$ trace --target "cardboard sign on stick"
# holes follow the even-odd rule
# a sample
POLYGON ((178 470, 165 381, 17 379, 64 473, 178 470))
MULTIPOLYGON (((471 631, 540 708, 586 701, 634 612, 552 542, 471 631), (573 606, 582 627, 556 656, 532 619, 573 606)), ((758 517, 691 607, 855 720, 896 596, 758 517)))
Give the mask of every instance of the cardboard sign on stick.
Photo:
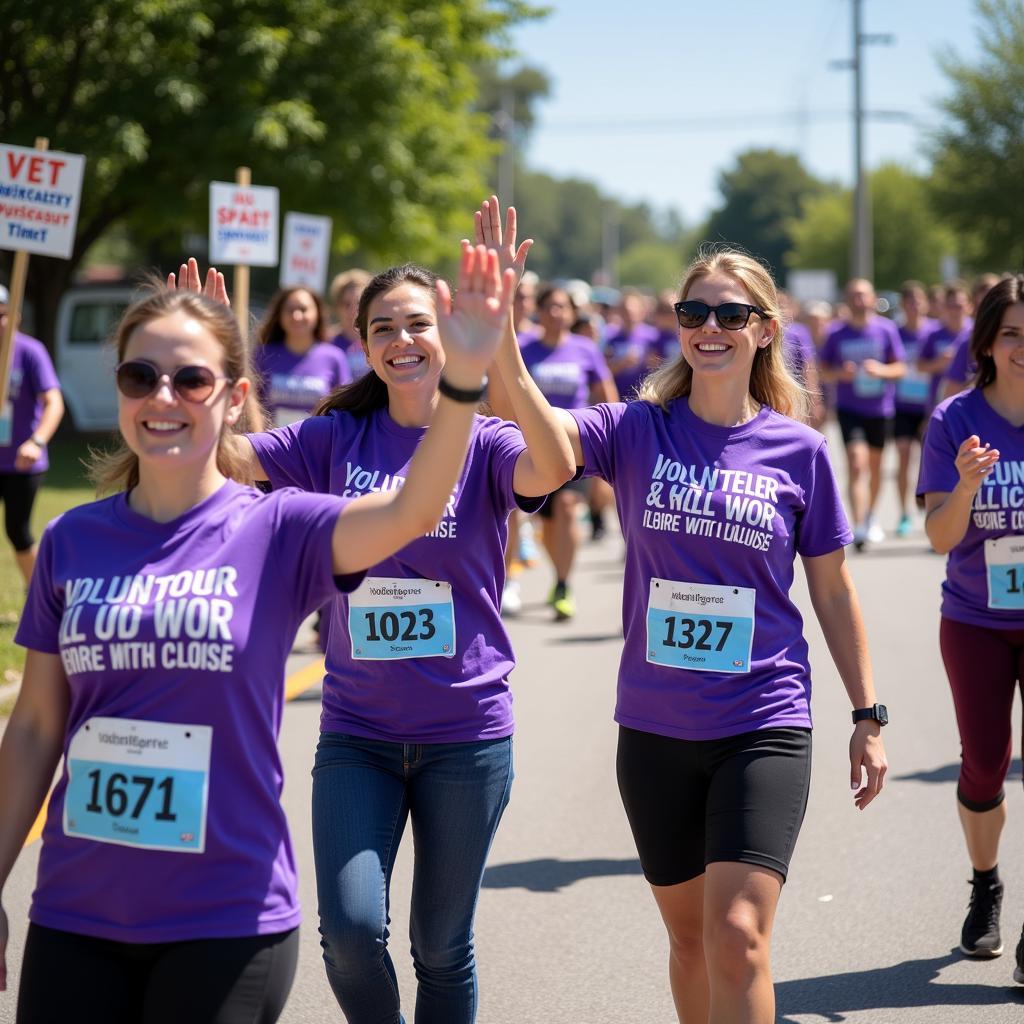
POLYGON ((332 222, 330 218, 288 211, 285 215, 283 253, 280 270, 280 284, 282 288, 298 286, 310 288, 321 293, 326 289, 332 222))
POLYGON ((0 248, 67 259, 72 257, 85 163, 85 156, 52 151, 39 147, 34 149, 0 143, 0 248))
POLYGON ((210 263, 216 265, 276 266, 278 262, 278 188, 262 186, 245 186, 233 183, 210 182, 210 263))

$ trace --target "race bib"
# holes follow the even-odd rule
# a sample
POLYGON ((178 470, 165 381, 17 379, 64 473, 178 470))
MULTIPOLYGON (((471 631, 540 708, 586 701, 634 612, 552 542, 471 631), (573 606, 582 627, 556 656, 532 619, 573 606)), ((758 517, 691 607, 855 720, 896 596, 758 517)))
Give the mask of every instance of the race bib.
POLYGON ((988 578, 988 607, 992 609, 1005 610, 1017 610, 1024 609, 1024 536, 1007 536, 997 539, 986 540, 984 546, 987 580, 988 578))
POLYGON ((897 397, 907 404, 926 405, 930 394, 930 377, 917 371, 908 369, 907 373, 901 378, 897 380, 896 387, 897 397))
POLYGON ((184 853, 204 853, 212 730, 211 726, 174 724, 120 718, 90 717, 72 738, 67 757, 68 783, 64 799, 63 830, 65 835, 99 842, 184 853))
POLYGON ((727 586, 687 583, 651 578, 647 616, 647 662, 685 670, 742 673, 749 672, 755 616, 755 589, 727 586))
POLYGON ((0 410, 0 447, 7 447, 11 445, 13 440, 13 406, 9 399, 0 410))
POLYGON ((348 598, 352 658, 356 660, 392 660, 429 657, 453 657, 455 653, 455 619, 451 584, 447 582, 415 579, 368 577, 348 598))
POLYGON ((884 391, 885 382, 880 378, 872 376, 860 368, 853 381, 853 391, 856 396, 866 398, 880 397, 884 391))

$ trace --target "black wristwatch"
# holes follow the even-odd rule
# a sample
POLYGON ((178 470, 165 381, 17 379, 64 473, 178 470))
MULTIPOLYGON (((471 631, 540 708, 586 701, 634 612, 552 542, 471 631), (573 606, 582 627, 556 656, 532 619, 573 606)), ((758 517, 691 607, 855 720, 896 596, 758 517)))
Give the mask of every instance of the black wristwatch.
POLYGON ((889 720, 887 709, 885 705, 876 703, 870 707, 852 710, 852 719, 854 724, 866 720, 874 720, 881 726, 887 725, 889 720))

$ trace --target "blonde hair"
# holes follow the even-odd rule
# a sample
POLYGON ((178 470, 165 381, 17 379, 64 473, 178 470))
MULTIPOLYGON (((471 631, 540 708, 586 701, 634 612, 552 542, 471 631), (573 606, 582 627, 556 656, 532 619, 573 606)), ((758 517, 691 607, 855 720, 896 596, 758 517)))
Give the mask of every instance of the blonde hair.
POLYGON ((328 292, 329 300, 332 306, 337 306, 348 289, 357 288, 361 291, 369 282, 372 278, 371 274, 365 270, 358 268, 353 268, 339 273, 332 279, 328 292))
MULTIPOLYGON (((151 279, 148 283, 148 293, 125 311, 113 334, 117 363, 123 361, 130 338, 138 328, 155 319, 181 312, 197 321, 209 331, 223 347, 225 375, 233 382, 241 378, 253 379, 249 353, 235 317, 229 308, 195 293, 169 289, 159 280, 151 279)), ((88 476, 99 494, 131 489, 139 483, 139 459, 121 437, 110 450, 90 449, 86 467, 88 476)), ((247 461, 241 457, 231 440, 233 436, 263 429, 263 413, 251 387, 239 417, 233 425, 225 424, 218 444, 217 465, 222 474, 241 483, 253 484, 247 461)))
MULTIPOLYGON (((788 370, 782 346, 785 323, 777 289, 768 269, 751 255, 736 249, 717 245, 702 247, 685 272, 679 291, 680 300, 684 300, 695 282, 714 273, 732 278, 746 290, 752 304, 759 306, 777 326, 769 345, 756 349, 750 375, 749 394, 754 400, 794 419, 806 420, 810 406, 808 393, 788 370)), ((671 400, 691 394, 692 368, 680 354, 650 374, 638 390, 640 399, 666 408, 671 400)))

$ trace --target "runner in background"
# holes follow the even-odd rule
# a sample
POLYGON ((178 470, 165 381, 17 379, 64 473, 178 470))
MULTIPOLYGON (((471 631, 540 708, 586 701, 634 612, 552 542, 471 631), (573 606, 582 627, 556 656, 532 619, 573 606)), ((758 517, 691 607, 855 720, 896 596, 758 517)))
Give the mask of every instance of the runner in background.
POLYGON ((651 322, 657 332, 657 338, 649 349, 648 370, 656 370, 663 362, 680 357, 678 341, 678 325, 674 309, 675 293, 671 290, 666 290, 659 293, 651 315, 651 322))
POLYGON ((327 338, 327 314, 325 305, 318 294, 304 287, 280 289, 271 299, 263 319, 257 328, 253 356, 257 375, 257 395, 269 415, 274 426, 284 426, 310 415, 317 404, 327 394, 352 380, 349 364, 343 353, 333 345, 324 343, 327 338))
MULTIPOLYGON (((936 551, 948 554, 939 633, 940 646, 952 693, 961 744, 957 807, 973 872, 969 910, 961 930, 960 949, 969 956, 988 958, 1002 953, 1000 918, 1003 888, 998 869, 999 842, 1007 819, 1004 784, 1011 761, 1013 704, 1024 670, 1024 499, 1019 483, 1024 473, 1024 275, 1017 275, 994 285, 979 305, 971 339, 971 356, 979 369, 972 387, 942 402, 933 413, 925 435, 918 494, 925 498, 927 535, 936 551)), ((1014 980, 1024 985, 1024 933, 1017 947, 1014 980)))
MULTIPOLYGON (((564 288, 547 284, 538 295, 539 336, 521 346, 522 359, 545 399, 554 408, 574 408, 596 400, 615 401, 617 397, 613 381, 603 355, 593 341, 569 332, 575 313, 569 294, 564 288)), ((570 588, 570 577, 580 539, 578 516, 579 503, 587 492, 587 482, 572 479, 551 495, 539 514, 544 521, 542 540, 555 572, 555 582, 548 600, 558 621, 571 619, 575 614, 575 599, 570 588)))
POLYGON ((844 294, 849 319, 831 326, 819 357, 822 380, 836 383, 836 408, 847 457, 850 512, 854 522, 853 541, 857 550, 862 550, 867 542, 875 543, 885 539, 884 531, 874 518, 874 511, 880 490, 882 454, 895 412, 895 383, 906 371, 901 340, 896 325, 876 313, 876 297, 872 283, 862 279, 853 279, 847 284, 844 294))
POLYGON ((825 419, 825 406, 817 363, 818 354, 809 328, 798 320, 799 307, 787 292, 779 292, 785 319, 783 349, 788 369, 807 394, 809 399, 807 423, 820 431, 825 419))
MULTIPOLYGON (((951 357, 938 384, 936 401, 942 401, 963 390, 973 381, 978 369, 971 356, 971 331, 965 331, 958 337, 951 357)), ((972 289, 972 308, 977 309, 987 293, 1000 279, 996 274, 983 274, 977 280, 972 289)))
POLYGON ((973 320, 970 315, 972 308, 968 287, 963 281, 955 280, 944 286, 942 315, 938 327, 928 335, 921 347, 918 362, 918 369, 931 377, 929 400, 929 410, 946 396, 942 395, 942 380, 950 366, 958 347, 969 342, 973 320))
POLYGON ((348 362, 350 371, 350 379, 355 380, 362 376, 369 369, 355 326, 355 319, 361 292, 372 276, 365 270, 354 268, 342 272, 335 276, 330 285, 329 293, 330 301, 337 321, 336 332, 330 342, 343 352, 348 362))
MULTIPOLYGON (((5 883, 62 758, 64 764, 49 803, 21 971, 18 1024, 171 1024, 272 1024, 282 1011, 295 972, 299 923, 294 856, 280 799, 283 772, 276 742, 283 710, 285 663, 298 623, 332 594, 357 586, 368 568, 439 522, 463 463, 473 419, 472 405, 442 397, 401 489, 354 500, 282 490, 266 496, 233 480, 246 474, 231 439, 260 419, 251 391, 246 346, 226 302, 223 276, 211 271, 203 297, 190 267, 182 292, 162 288, 129 308, 117 331, 120 448, 94 459, 92 478, 115 496, 68 511, 48 526, 16 641, 28 649, 22 688, 0 745, 0 885, 5 883)), ((512 276, 499 277, 497 260, 481 250, 464 259, 457 313, 445 288, 438 299, 448 387, 457 393, 478 388, 511 312, 512 276)), ((0 910, 0 989, 6 988, 7 917, 0 910)))
POLYGON ((914 448, 919 448, 929 407, 931 379, 927 373, 918 369, 919 354, 929 335, 939 328, 939 324, 927 318, 927 293, 923 284, 917 281, 907 281, 901 286, 900 299, 903 321, 899 327, 908 371, 896 383, 896 408, 893 432, 898 455, 897 484, 900 517, 896 532, 899 537, 907 537, 912 529, 909 498, 911 466, 914 448))
MULTIPOLYGON (((46 348, 40 341, 20 332, 15 325, 7 407, 0 411, 0 499, 3 503, 5 531, 12 546, 17 566, 27 588, 31 578, 37 554, 37 546, 31 526, 31 517, 36 497, 49 467, 48 446, 64 415, 64 405, 58 379, 46 348)), ((0 284, 0 333, 7 327, 9 296, 7 289, 0 284)))

